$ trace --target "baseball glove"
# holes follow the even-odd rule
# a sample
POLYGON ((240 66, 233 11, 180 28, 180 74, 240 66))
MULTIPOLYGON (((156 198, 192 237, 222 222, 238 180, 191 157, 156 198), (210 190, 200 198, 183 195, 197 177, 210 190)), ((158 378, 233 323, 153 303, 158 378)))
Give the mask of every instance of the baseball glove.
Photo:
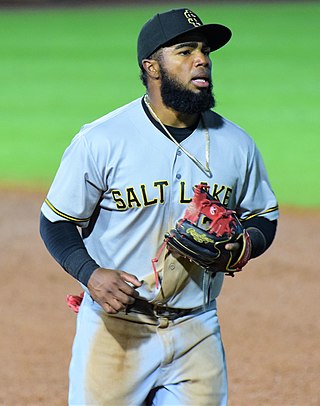
POLYGON ((251 249, 251 242, 248 233, 242 226, 234 211, 226 209, 219 201, 215 200, 208 192, 209 186, 199 184, 194 189, 194 197, 186 209, 184 217, 177 222, 174 229, 169 232, 165 236, 169 250, 174 251, 199 265, 211 273, 223 272, 234 277, 234 272, 239 272, 247 263, 250 257, 251 249), (237 242, 240 244, 240 249, 236 253, 225 249, 225 244, 237 242))

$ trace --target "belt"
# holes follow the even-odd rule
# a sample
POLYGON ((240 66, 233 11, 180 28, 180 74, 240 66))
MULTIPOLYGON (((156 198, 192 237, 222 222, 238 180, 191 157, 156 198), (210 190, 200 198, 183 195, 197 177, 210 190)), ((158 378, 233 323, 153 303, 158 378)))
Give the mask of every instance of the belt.
POLYGON ((196 315, 215 308, 215 300, 205 306, 200 306, 193 308, 174 308, 152 304, 144 300, 140 299, 136 299, 134 303, 126 307, 126 313, 131 313, 129 312, 137 313, 157 318, 166 318, 170 320, 174 320, 178 318, 190 315, 196 315))

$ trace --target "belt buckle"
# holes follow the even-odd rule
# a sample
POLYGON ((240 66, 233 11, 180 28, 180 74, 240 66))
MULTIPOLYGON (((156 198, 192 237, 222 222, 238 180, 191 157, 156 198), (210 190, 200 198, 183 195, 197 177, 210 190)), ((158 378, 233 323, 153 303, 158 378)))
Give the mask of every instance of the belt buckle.
POLYGON ((165 306, 159 306, 155 305, 153 308, 153 312, 155 316, 155 317, 159 318, 163 317, 164 318, 172 319, 174 316, 174 314, 168 310, 167 310, 165 306))
POLYGON ((153 312, 156 318, 165 318, 172 321, 184 315, 184 314, 181 313, 181 310, 174 311, 173 309, 169 310, 166 306, 159 306, 155 305, 153 309, 153 312))

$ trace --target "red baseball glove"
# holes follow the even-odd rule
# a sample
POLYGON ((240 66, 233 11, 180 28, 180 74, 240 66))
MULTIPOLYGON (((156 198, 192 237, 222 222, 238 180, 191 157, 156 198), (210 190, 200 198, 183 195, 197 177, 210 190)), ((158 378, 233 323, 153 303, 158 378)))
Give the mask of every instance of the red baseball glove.
POLYGON ((240 271, 247 263, 250 257, 251 251, 251 242, 248 233, 242 226, 234 211, 226 209, 219 201, 215 200, 208 192, 209 186, 199 184, 194 189, 194 196, 191 202, 186 209, 184 217, 177 222, 175 228, 165 235, 170 250, 174 251, 196 263, 212 273, 221 272, 234 276, 233 274, 240 271), (226 244, 235 242, 239 243, 240 249, 235 252, 224 249, 226 244))

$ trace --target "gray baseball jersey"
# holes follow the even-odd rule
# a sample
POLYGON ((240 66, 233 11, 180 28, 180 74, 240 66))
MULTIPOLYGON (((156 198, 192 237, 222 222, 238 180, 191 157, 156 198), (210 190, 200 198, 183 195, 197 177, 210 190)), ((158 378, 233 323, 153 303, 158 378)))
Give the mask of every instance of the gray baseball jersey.
MULTIPOLYGON (((194 132, 182 142, 183 147, 204 164, 206 157, 205 126, 209 131, 210 142, 209 159, 212 175, 211 179, 177 146, 155 127, 145 113, 140 98, 83 127, 64 153, 61 163, 42 208, 43 214, 52 222, 64 220, 72 221, 83 228, 84 242, 89 254, 102 267, 123 270, 135 275, 145 283, 139 289, 140 296, 155 303, 166 303, 171 307, 188 308, 201 306, 203 302, 202 279, 203 272, 196 265, 182 259, 175 259, 165 250, 159 260, 157 267, 162 284, 156 289, 151 262, 162 244, 165 232, 169 231, 182 216, 193 195, 193 186, 202 182, 210 184, 210 193, 231 209, 243 220, 257 215, 274 221, 278 216, 277 201, 271 188, 262 158, 253 140, 240 128, 223 117, 221 125, 217 126, 217 114, 210 111, 203 114, 203 118, 194 132)), ((213 278, 212 299, 219 294, 223 281, 222 273, 213 278)))

